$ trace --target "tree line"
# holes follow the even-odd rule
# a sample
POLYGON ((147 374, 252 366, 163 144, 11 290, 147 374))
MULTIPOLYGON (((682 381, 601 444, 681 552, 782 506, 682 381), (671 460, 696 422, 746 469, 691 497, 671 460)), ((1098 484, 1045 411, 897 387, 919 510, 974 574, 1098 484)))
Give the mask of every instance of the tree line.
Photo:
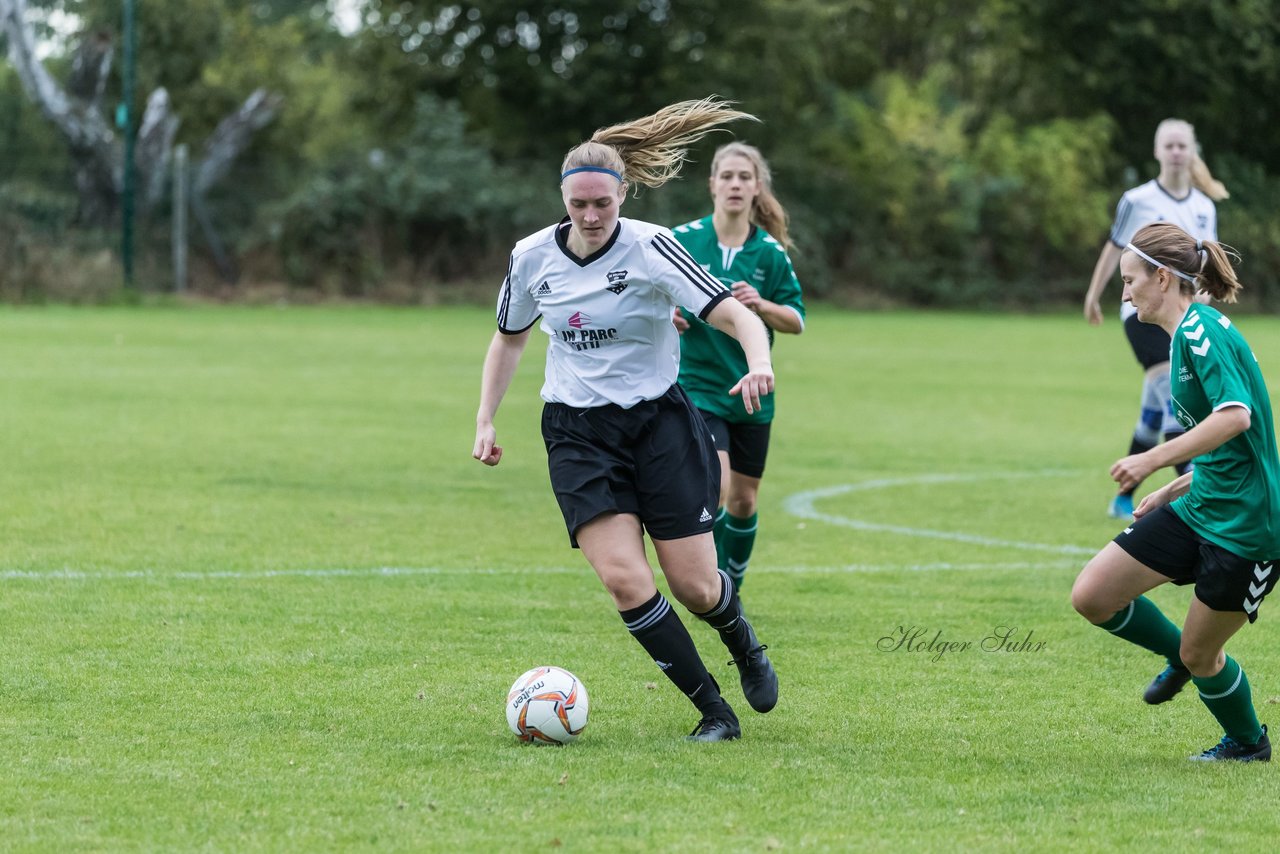
MULTIPOLYGON (((1233 195, 1220 206, 1220 236, 1243 253, 1245 285, 1263 306, 1280 293, 1280 155, 1264 131, 1279 117, 1280 21, 1270 0, 1133 0, 1122 9, 1096 0, 685 0, 407 2, 372 0, 353 4, 358 21, 334 22, 332 4, 314 0, 138 0, 138 100, 163 89, 174 142, 201 153, 255 92, 274 108, 205 190, 214 221, 235 258, 242 288, 263 280, 326 293, 415 299, 440 283, 468 283, 488 296, 513 240, 561 215, 556 174, 563 152, 598 127, 645 114, 674 101, 719 93, 763 120, 733 130, 770 157, 777 192, 793 218, 796 269, 811 292, 837 300, 952 306, 1052 306, 1080 299, 1121 191, 1155 175, 1152 138, 1159 120, 1177 116, 1194 123, 1207 162, 1233 195)), ((111 234, 120 216, 99 187, 93 207, 72 144, 34 100, 20 76, 7 35, 9 63, 0 67, 0 278, 10 296, 43 244, 74 247, 111 234)), ((40 61, 52 80, 72 92, 87 79, 106 126, 120 95, 120 62, 85 78, 85 45, 118 52, 122 0, 0 0, 25 5, 33 31, 52 50, 40 61), (54 9, 76 23, 74 33, 40 32, 40 12, 54 9)), ((708 146, 693 152, 683 181, 629 200, 625 213, 673 225, 705 213, 708 146)), ((141 231, 153 254, 164 254, 166 206, 158 202, 141 231)))

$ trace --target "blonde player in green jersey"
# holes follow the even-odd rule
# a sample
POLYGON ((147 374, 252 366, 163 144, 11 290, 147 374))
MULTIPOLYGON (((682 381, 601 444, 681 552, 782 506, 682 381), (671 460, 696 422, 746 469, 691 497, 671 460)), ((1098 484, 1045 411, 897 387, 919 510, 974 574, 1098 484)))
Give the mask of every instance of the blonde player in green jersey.
POLYGON ((1074 608, 1093 624, 1167 659, 1168 666, 1147 688, 1143 698, 1152 705, 1169 701, 1190 681, 1225 732, 1219 744, 1191 758, 1204 761, 1269 761, 1271 750, 1266 727, 1258 722, 1248 680, 1238 663, 1224 652, 1225 643, 1244 625, 1255 620, 1262 600, 1275 586, 1280 555, 1280 469, 1268 389, 1249 344, 1226 316, 1194 299, 1199 292, 1224 302, 1234 302, 1240 286, 1226 249, 1214 241, 1199 241, 1173 223, 1154 223, 1139 230, 1125 247, 1120 260, 1125 300, 1132 303, 1141 322, 1157 324, 1171 336, 1172 403, 1185 434, 1143 452, 1125 457, 1113 464, 1110 474, 1123 490, 1164 466, 1195 459, 1194 469, 1145 497, 1134 513, 1136 521, 1096 555, 1078 576, 1071 595, 1074 608), (1167 582, 1194 586, 1194 594, 1181 632, 1143 593, 1167 582))
MULTIPOLYGON (((786 211, 773 194, 770 170, 758 148, 735 141, 719 148, 713 158, 709 187, 713 203, 713 214, 672 229, 677 239, 702 267, 732 289, 733 296, 765 321, 771 346, 774 332, 798 334, 804 330, 805 310, 800 286, 786 251, 790 248, 786 211)), ((758 494, 767 454, 774 411, 773 393, 763 397, 758 411, 746 411, 741 400, 728 394, 747 358, 736 340, 682 309, 675 316, 675 324, 682 332, 679 382, 709 424, 721 463, 721 489, 714 531, 719 565, 740 588, 756 538, 758 494)))

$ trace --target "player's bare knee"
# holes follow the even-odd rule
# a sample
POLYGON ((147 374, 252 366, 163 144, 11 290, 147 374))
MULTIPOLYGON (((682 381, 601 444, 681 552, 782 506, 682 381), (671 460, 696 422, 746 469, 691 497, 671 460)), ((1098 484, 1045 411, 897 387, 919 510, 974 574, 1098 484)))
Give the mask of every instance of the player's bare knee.
POLYGON ((1185 640, 1180 648, 1179 655, 1184 665, 1196 677, 1210 677, 1220 672, 1225 663, 1225 657, 1221 649, 1203 649, 1185 640))
POLYGON ((711 572, 692 578, 685 578, 677 582, 668 577, 672 593, 683 606, 696 613, 703 613, 715 607, 718 603, 721 595, 722 585, 719 573, 711 572))
POLYGON ((1071 592, 1071 602, 1074 609, 1084 618, 1095 625, 1103 623, 1110 619, 1125 603, 1117 604, 1094 583, 1087 568, 1077 579, 1071 592))

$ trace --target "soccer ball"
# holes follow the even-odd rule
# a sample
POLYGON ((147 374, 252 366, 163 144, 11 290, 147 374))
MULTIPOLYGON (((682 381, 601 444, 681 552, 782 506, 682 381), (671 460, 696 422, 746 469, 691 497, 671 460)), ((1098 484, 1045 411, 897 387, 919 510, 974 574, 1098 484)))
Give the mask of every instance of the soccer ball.
POLYGON ((511 729, 522 742, 563 744, 575 740, 586 726, 588 717, 588 697, 584 685, 571 673, 561 668, 552 666, 540 666, 530 670, 520 676, 511 687, 506 702, 507 721, 511 729))

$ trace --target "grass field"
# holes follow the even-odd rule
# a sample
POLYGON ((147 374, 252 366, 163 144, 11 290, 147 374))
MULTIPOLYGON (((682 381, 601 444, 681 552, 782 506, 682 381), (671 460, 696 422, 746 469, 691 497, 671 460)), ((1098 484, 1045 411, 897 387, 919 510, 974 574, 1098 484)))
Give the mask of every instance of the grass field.
MULTIPOLYGON (((1111 492, 1105 470, 1127 447, 1140 380, 1114 316, 1099 330, 1072 316, 857 314, 817 308, 805 336, 778 341, 779 414, 761 504, 761 534, 743 596, 782 676, 782 703, 767 717, 751 714, 709 628, 686 621, 743 720, 744 740, 715 746, 684 743, 696 716, 626 633, 598 582, 567 542, 548 484, 538 428, 541 346, 532 345, 498 419, 504 462, 492 470, 469 459, 480 365, 493 325, 488 310, 153 308, 137 310, 0 309, 0 850, 203 850, 606 851, 1271 849, 1280 821, 1270 809, 1271 766, 1205 767, 1185 760, 1221 735, 1192 690, 1157 709, 1139 700, 1159 661, 1087 625, 1069 608, 1068 589, 1081 564, 1117 531, 1102 511, 1111 492), (582 740, 563 749, 520 746, 506 729, 502 699, 517 674, 545 662, 577 672, 592 694, 592 720, 582 740), (983 651, 983 639, 1009 631, 1027 649, 983 651), (891 647, 904 630, 936 642, 933 652, 891 647), (937 654, 941 641, 972 644, 937 654)), ((1280 723, 1280 652, 1273 608, 1229 647, 1248 670, 1263 722, 1280 723)), ((1268 375, 1280 382, 1280 319, 1237 317, 1268 375)), ((1152 595, 1180 623, 1189 592, 1168 588, 1152 595)))

